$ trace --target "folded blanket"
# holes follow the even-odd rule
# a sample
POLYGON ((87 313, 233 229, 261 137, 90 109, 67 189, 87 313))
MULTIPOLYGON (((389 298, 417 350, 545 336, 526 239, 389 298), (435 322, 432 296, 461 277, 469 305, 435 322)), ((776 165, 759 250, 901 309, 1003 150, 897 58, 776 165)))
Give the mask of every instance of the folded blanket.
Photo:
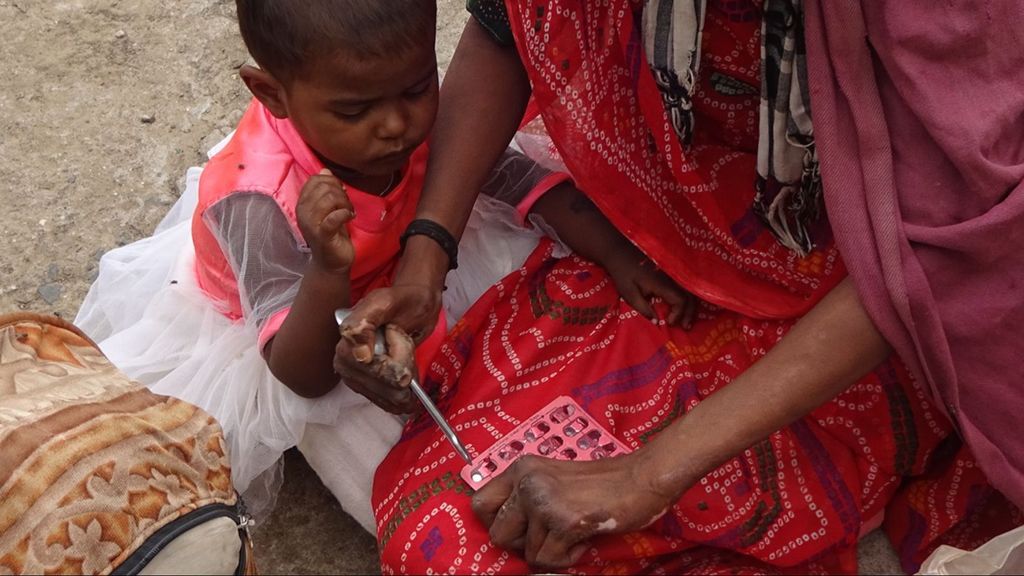
POLYGON ((141 570, 149 559, 139 563, 134 555, 144 547, 150 557, 162 549, 146 542, 152 536, 200 509, 235 510, 236 500, 221 428, 208 414, 187 403, 156 395, 121 374, 79 330, 60 319, 24 314, 0 317, 0 574, 45 573, 108 574, 129 562, 141 570))

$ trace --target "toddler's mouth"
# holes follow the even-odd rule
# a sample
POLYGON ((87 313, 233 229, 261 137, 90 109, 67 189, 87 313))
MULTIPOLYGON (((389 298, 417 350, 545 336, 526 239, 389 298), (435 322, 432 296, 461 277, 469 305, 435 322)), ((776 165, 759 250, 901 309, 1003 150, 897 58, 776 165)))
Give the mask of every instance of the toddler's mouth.
POLYGON ((413 148, 404 148, 397 151, 386 154, 378 157, 376 161, 378 163, 389 163, 399 161, 403 161, 409 157, 413 151, 413 148))

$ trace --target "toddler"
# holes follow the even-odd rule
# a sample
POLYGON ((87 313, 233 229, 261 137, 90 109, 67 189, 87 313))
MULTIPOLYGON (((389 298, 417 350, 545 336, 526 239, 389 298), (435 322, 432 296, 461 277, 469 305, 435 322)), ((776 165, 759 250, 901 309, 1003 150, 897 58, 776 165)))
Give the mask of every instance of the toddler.
MULTIPOLYGON (((256 516, 268 513, 281 480, 280 456, 296 444, 343 506, 365 527, 372 528, 369 496, 374 469, 398 437, 402 422, 339 384, 331 364, 339 335, 333 311, 350 306, 369 290, 388 285, 400 250, 400 238, 414 217, 428 158, 428 139, 437 109, 438 79, 434 48, 435 5, 425 0, 237 0, 239 27, 256 66, 244 66, 238 73, 254 97, 233 135, 213 150, 208 165, 188 172, 186 191, 152 236, 104 255, 98 277, 76 319, 118 367, 156 391, 201 405, 221 422, 228 438, 235 484, 256 516)), ((486 198, 477 207, 463 244, 461 268, 450 276, 445 308, 458 315, 493 282, 522 263, 540 235, 524 228, 514 207, 486 198)), ((491 195, 513 202, 566 179, 510 152, 489 184, 491 195)), ((421 362, 431 356, 448 323, 442 318, 435 333, 417 348, 421 362)))
MULTIPOLYGON (((212 413, 226 430, 234 483, 257 518, 269 512, 281 481, 281 453, 296 445, 345 509, 368 530, 374 530, 369 502, 374 469, 399 436, 402 422, 340 383, 331 365, 339 335, 333 311, 350 306, 371 290, 389 286, 405 234, 428 234, 437 239, 438 231, 413 223, 427 165, 428 139, 436 114, 439 88, 435 52, 435 4, 424 0, 237 0, 240 32, 257 66, 244 66, 238 74, 255 97, 231 137, 213 150, 207 166, 189 171, 185 193, 151 237, 104 255, 98 276, 76 320, 120 369, 159 392, 192 402, 212 413)), ((521 224, 534 207, 558 228, 567 231, 582 218, 601 218, 597 211, 571 209, 581 198, 562 173, 548 171, 510 150, 500 163, 477 204, 459 248, 459 268, 449 275, 443 317, 415 353, 420 367, 430 360, 448 326, 488 287, 521 264, 536 245, 540 233, 521 224)), ((614 277, 621 288, 648 273, 638 259, 614 277)))

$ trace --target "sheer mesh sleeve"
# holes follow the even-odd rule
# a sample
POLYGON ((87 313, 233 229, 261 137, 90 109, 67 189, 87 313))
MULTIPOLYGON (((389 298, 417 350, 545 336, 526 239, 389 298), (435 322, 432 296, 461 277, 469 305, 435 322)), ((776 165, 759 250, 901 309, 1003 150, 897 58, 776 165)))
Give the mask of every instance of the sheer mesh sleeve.
POLYGON ((571 179, 568 174, 547 169, 524 154, 509 147, 497 163, 488 180, 481 189, 482 193, 494 199, 517 208, 523 221, 525 221, 534 203, 554 186, 571 179))
POLYGON ((260 343, 265 343, 273 334, 263 334, 269 320, 276 319, 274 331, 296 297, 304 273, 310 260, 308 249, 294 234, 287 218, 273 198, 257 193, 235 193, 209 207, 204 216, 205 223, 217 239, 238 280, 241 304, 247 322, 254 322, 261 330, 260 343))

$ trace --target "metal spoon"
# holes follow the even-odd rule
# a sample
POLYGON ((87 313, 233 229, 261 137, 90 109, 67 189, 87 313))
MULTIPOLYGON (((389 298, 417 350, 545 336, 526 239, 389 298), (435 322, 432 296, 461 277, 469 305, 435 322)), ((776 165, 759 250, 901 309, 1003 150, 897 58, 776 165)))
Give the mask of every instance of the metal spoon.
MULTIPOLYGON (((453 429, 431 399, 420 385, 417 378, 413 377, 410 383, 409 387, 428 413, 440 428, 444 435, 452 445, 462 459, 471 464, 473 460, 453 429)), ((374 355, 382 355, 386 353, 386 345, 383 327, 376 334, 374 350, 374 355)), ((338 309, 335 313, 336 323, 340 326, 352 311, 345 309, 338 309)))

